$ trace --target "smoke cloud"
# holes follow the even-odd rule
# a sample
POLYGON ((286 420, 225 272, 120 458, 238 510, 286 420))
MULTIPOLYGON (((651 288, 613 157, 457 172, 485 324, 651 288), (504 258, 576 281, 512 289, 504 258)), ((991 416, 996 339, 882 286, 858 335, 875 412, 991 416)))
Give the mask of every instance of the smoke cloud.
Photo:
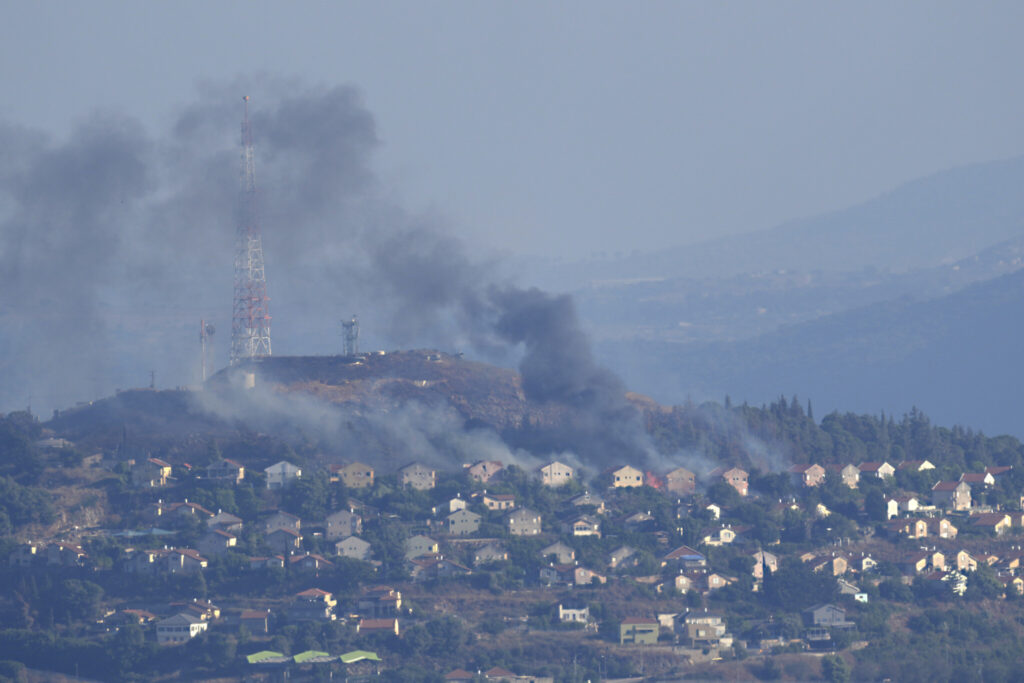
MULTIPOLYGON (((518 363, 529 399, 570 405, 574 416, 565 430, 549 435, 551 451, 572 450, 586 462, 606 464, 655 458, 637 410, 626 401, 623 383, 595 362, 570 298, 518 287, 502 276, 500 264, 468 257, 462 244, 444 231, 443 220, 406 211, 379 184, 371 162, 379 143, 375 122, 355 88, 313 86, 263 77, 259 81, 201 85, 197 100, 183 107, 168 130, 154 133, 127 119, 97 116, 79 125, 67 140, 53 140, 37 132, 0 125, 0 141, 7 151, 0 170, 0 409, 12 410, 31 403, 38 413, 111 393, 115 387, 143 386, 155 370, 158 387, 194 383, 199 362, 198 319, 216 322, 220 365, 224 363, 230 327, 231 265, 238 192, 240 95, 250 93, 262 224, 275 356, 340 352, 338 319, 356 312, 378 343, 468 349, 492 361, 518 363)), ((406 442, 415 433, 430 442, 426 421, 406 417, 406 442)))

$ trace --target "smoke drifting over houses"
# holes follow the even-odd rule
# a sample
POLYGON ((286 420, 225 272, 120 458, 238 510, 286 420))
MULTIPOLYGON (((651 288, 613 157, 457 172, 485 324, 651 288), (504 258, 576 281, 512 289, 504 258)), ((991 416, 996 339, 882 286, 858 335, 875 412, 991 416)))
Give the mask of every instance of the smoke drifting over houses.
POLYGON ((238 126, 242 93, 251 93, 256 166, 275 354, 338 353, 338 316, 357 310, 367 327, 391 344, 470 349, 487 360, 518 363, 529 399, 571 405, 579 417, 564 433, 552 435, 552 450, 570 449, 604 464, 652 452, 637 412, 625 399, 625 386, 610 372, 595 363, 570 298, 517 287, 498 276, 495 264, 476 260, 432 218, 406 212, 378 183, 371 163, 378 141, 374 119, 351 87, 309 87, 292 82, 207 84, 196 102, 185 106, 168 131, 154 134, 129 120, 98 116, 81 124, 67 140, 52 140, 32 131, 0 126, 0 141, 8 151, 0 168, 0 410, 13 410, 32 404, 37 413, 111 393, 115 387, 142 386, 154 369, 159 387, 193 382, 198 361, 197 325, 200 317, 215 321, 223 333, 217 344, 226 347, 231 290, 231 262, 238 192, 238 126))

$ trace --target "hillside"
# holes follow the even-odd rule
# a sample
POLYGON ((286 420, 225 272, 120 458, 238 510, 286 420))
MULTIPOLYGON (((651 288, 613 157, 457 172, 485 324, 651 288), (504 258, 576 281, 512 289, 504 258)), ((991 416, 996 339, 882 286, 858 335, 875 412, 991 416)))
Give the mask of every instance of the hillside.
POLYGON ((601 354, 631 385, 665 402, 731 395, 734 401, 767 402, 781 393, 811 398, 819 410, 885 411, 899 414, 916 405, 941 423, 964 424, 993 433, 1023 434, 1024 426, 1019 413, 1020 381, 1024 368, 1017 346, 1024 331, 1024 271, 971 286, 949 295, 921 302, 902 300, 880 303, 792 326, 750 340, 696 345, 657 343, 607 343, 600 346, 601 354))
POLYGON ((356 449, 378 451, 384 455, 402 452, 400 430, 482 429, 495 433, 518 429, 525 424, 533 428, 554 428, 574 418, 565 406, 531 403, 523 394, 521 377, 514 371, 435 351, 416 350, 365 354, 357 359, 338 356, 270 357, 219 371, 202 390, 130 390, 57 414, 46 426, 87 449, 109 450, 124 448, 169 454, 201 450, 212 439, 255 438, 263 434, 293 443, 313 443, 319 450, 356 449), (252 373, 255 387, 244 389, 245 374, 252 373))

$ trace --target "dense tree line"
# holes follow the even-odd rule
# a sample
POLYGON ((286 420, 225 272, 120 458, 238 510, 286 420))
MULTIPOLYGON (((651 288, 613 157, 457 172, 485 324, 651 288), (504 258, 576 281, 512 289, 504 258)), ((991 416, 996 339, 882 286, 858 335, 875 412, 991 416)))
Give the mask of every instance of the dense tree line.
POLYGON ((647 426, 662 453, 701 453, 710 462, 730 463, 764 470, 777 469, 784 463, 858 463, 866 461, 887 461, 893 464, 907 460, 929 460, 938 467, 958 471, 978 471, 986 466, 1024 466, 1024 448, 1019 440, 1010 436, 989 437, 978 431, 958 426, 946 428, 934 425, 924 413, 914 408, 898 419, 891 415, 864 415, 834 412, 816 422, 810 403, 806 409, 796 398, 780 397, 777 401, 760 407, 711 403, 676 406, 671 411, 647 413, 647 426))

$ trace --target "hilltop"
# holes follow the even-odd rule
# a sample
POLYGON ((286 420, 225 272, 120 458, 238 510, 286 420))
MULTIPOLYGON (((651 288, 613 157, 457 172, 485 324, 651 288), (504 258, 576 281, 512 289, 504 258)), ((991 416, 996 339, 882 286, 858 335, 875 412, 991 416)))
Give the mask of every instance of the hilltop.
POLYGON ((525 396, 520 375, 516 371, 433 350, 374 352, 355 357, 335 356, 278 356, 254 360, 219 371, 203 387, 169 390, 133 389, 56 414, 46 426, 87 448, 113 450, 126 439, 145 450, 193 448, 212 439, 236 438, 254 433, 286 437, 304 429, 303 438, 316 438, 314 410, 334 407, 347 417, 347 441, 365 446, 375 440, 373 416, 384 416, 409 407, 456 416, 464 429, 487 429, 497 433, 520 429, 525 425, 551 428, 574 419, 571 409, 561 405, 533 403, 525 396), (246 376, 251 375, 251 388, 247 389, 246 376))

